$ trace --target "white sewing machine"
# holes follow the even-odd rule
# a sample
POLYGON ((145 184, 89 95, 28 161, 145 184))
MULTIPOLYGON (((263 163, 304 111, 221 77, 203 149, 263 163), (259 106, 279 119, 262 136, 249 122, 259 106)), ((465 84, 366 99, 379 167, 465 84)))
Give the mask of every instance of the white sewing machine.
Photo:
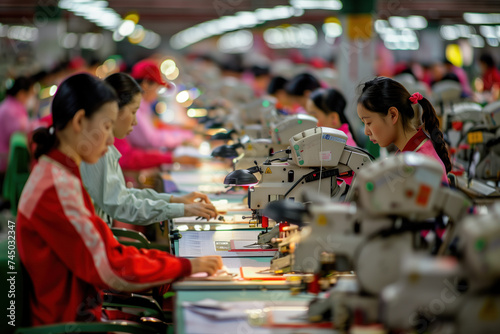
MULTIPOLYGON (((323 127, 318 127, 297 133, 289 140, 291 157, 287 157, 281 162, 266 162, 261 165, 245 170, 237 170, 231 173, 226 177, 225 184, 240 184, 238 178, 249 176, 249 171, 262 174, 259 182, 254 178, 256 185, 249 188, 248 204, 253 213, 254 221, 267 229, 267 217, 262 215, 262 210, 271 202, 286 199, 298 200, 299 195, 305 190, 312 190, 323 196, 339 201, 348 196, 350 187, 343 181, 339 187, 337 180, 338 176, 351 176, 364 166, 371 163, 369 155, 361 150, 345 145, 348 137, 342 132, 335 129, 323 127)), ((267 243, 278 234, 277 227, 268 234, 264 233, 257 243, 267 243)))
POLYGON ((470 173, 469 178, 484 180, 500 181, 500 101, 485 106, 484 109, 473 115, 476 115, 475 123, 476 125, 467 129, 463 136, 462 141, 464 141, 469 145, 470 149, 463 151, 459 151, 458 157, 465 161, 469 160, 469 165, 468 172, 470 173))
POLYGON ((469 333, 497 333, 500 328, 500 293, 498 286, 500 274, 500 206, 498 202, 489 214, 467 217, 460 224, 457 235, 458 240, 457 255, 438 258, 427 256, 409 256, 403 263, 399 280, 385 288, 382 293, 383 322, 387 328, 397 330, 415 330, 419 332, 437 333, 444 328, 450 333, 462 334, 469 333))
POLYGON ((379 315, 378 298, 384 288, 398 279, 402 257, 419 252, 430 253, 429 246, 422 242, 420 234, 421 230, 434 228, 434 223, 426 220, 445 213, 454 223, 467 214, 472 203, 461 193, 440 185, 442 169, 437 161, 417 153, 408 152, 371 164, 360 171, 353 187, 355 194, 354 203, 324 203, 307 205, 308 224, 298 233, 293 234, 278 246, 289 250, 283 256, 272 261, 272 269, 284 269, 287 264, 294 272, 319 274, 320 270, 321 257, 328 253, 335 257, 334 269, 341 272, 354 270, 357 276, 349 278, 341 278, 335 288, 331 290, 329 298, 312 304, 309 310, 309 316, 312 321, 321 318, 326 311, 330 311, 336 328, 343 329, 350 325, 354 311, 361 311, 367 324, 380 321, 379 315))
MULTIPOLYGON (((355 203, 349 205, 327 201, 310 204, 307 209, 307 220, 311 223, 305 226, 299 234, 291 236, 289 240, 284 240, 280 247, 289 247, 289 243, 294 243, 295 252, 279 258, 271 267, 276 271, 288 267, 293 271, 304 272, 316 272, 319 268, 319 261, 311 261, 311 259, 318 260, 321 252, 334 253, 340 267, 338 271, 348 271, 354 268, 353 258, 360 245, 366 242, 366 236, 391 227, 395 224, 396 216, 399 221, 421 222, 428 218, 438 216, 443 210, 455 221, 464 214, 464 210, 457 210, 457 201, 463 198, 462 194, 440 186, 442 170, 437 162, 422 155, 405 153, 364 167, 359 173, 354 185, 355 203)), ((418 224, 411 224, 412 229, 419 228, 418 224)))
POLYGON ((263 138, 269 138, 270 134, 269 125, 271 121, 276 120, 280 118, 275 107, 276 101, 270 98, 260 98, 244 105, 241 105, 237 112, 234 112, 230 115, 226 124, 229 128, 233 127, 242 136, 247 136, 252 139, 263 138))
MULTIPOLYGON (((241 154, 236 158, 232 160, 236 169, 244 169, 255 165, 255 160, 258 165, 263 163, 267 159, 272 156, 277 152, 286 150, 289 144, 289 141, 292 136, 305 130, 316 127, 317 119, 312 116, 301 114, 291 115, 276 120, 270 123, 271 138, 264 137, 256 139, 251 138, 246 142, 242 142, 243 148, 241 154)), ((279 157, 288 156, 283 152, 279 157)))

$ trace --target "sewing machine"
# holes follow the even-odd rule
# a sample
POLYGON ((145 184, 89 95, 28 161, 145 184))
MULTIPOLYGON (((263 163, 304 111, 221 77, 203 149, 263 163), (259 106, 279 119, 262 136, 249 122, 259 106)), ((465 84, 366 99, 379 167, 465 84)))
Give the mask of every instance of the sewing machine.
POLYGON ((497 287, 500 276, 500 249, 498 245, 500 238, 500 207, 498 203, 488 214, 468 217, 461 222, 457 234, 458 242, 457 255, 438 258, 420 255, 415 255, 405 258, 398 281, 384 289, 381 296, 384 323, 387 328, 397 330, 415 330, 419 332, 436 333, 445 328, 451 333, 463 334, 468 333, 497 333, 500 326, 500 317, 498 313, 500 306, 500 292, 497 287))
POLYGON ((356 275, 348 278, 340 278, 327 299, 319 300, 311 305, 308 314, 310 321, 322 319, 329 311, 336 328, 344 329, 350 326, 354 312, 362 312, 364 323, 374 323, 379 321, 379 296, 384 288, 398 279, 402 260, 407 255, 417 253, 430 253, 432 246, 422 242, 420 231, 435 229, 435 222, 427 220, 444 214, 449 218, 449 222, 457 222, 468 213, 471 203, 462 193, 439 185, 443 170, 437 161, 417 153, 408 152, 369 165, 360 170, 353 186, 354 196, 354 203, 334 203, 328 202, 308 204, 304 216, 309 223, 298 233, 292 234, 279 245, 281 256, 274 258, 270 267, 276 271, 286 271, 287 264, 291 271, 299 273, 313 273, 319 282, 330 277, 321 277, 323 257, 333 257, 334 261, 330 265, 330 269, 337 272, 349 272, 354 270, 356 275))
MULTIPOLYGON (((223 98, 196 101, 196 105, 206 110, 206 116, 198 118, 199 122, 204 124, 206 128, 222 128, 234 130, 240 136, 248 136, 252 138, 265 138, 269 137, 269 129, 268 125, 271 120, 279 119, 275 106, 276 102, 273 98, 242 98, 232 94, 227 96, 222 93, 223 98)), ((232 139, 228 137, 223 139, 232 139)))
POLYGON ((465 139, 470 148, 467 152, 469 156, 469 179, 490 180, 498 183, 500 180, 500 102, 496 102, 485 107, 482 113, 484 117, 483 122, 479 125, 472 128, 466 133, 465 139))
MULTIPOLYGON (((233 160, 236 169, 244 169, 255 165, 255 160, 258 165, 263 163, 268 158, 272 155, 275 159, 274 153, 286 150, 289 144, 289 141, 292 136, 305 130, 316 127, 317 119, 311 116, 302 114, 298 114, 296 115, 289 115, 284 118, 270 124, 271 132, 271 138, 250 139, 246 142, 242 142, 243 150, 239 156, 233 160)), ((282 152, 284 157, 288 156, 282 152)))
MULTIPOLYGON (((421 224, 411 224, 407 226, 409 222, 421 222, 428 218, 438 216, 441 211, 446 212, 454 222, 464 214, 464 207, 457 209, 456 201, 461 200, 464 196, 447 188, 440 187, 442 171, 437 162, 419 154, 410 153, 396 156, 367 166, 360 170, 353 188, 355 203, 349 205, 323 200, 318 203, 308 204, 307 213, 303 218, 312 223, 305 226, 299 234, 294 234, 279 244, 280 248, 288 249, 292 242, 295 252, 285 252, 284 256, 277 257, 271 264, 271 270, 278 271, 316 272, 319 268, 319 254, 323 252, 334 253, 337 260, 338 271, 351 271, 355 266, 354 255, 362 244, 366 243, 366 236, 386 229, 390 230, 396 223, 413 228, 421 228, 421 224)), ((402 250, 412 244, 409 233, 404 240, 397 240, 397 244, 402 243, 402 250)), ((397 254, 388 257, 393 259, 397 254)))
MULTIPOLYGON (((256 184, 250 187, 248 199, 249 207, 252 211, 253 222, 267 229, 267 217, 261 213, 270 202, 286 199, 296 200, 302 192, 309 189, 315 191, 321 195, 339 202, 349 195, 350 187, 343 181, 339 186, 337 176, 350 177, 365 165, 371 163, 369 155, 361 150, 345 145, 348 137, 342 132, 335 129, 323 127, 317 127, 300 132, 289 139, 291 156, 283 158, 280 162, 266 161, 261 165, 242 170, 237 170, 227 175, 224 183, 229 185, 256 184), (261 173, 260 182, 251 174, 261 173)), ((259 236, 258 244, 266 244, 278 235, 279 225, 269 232, 259 236)))
POLYGON ((481 179, 486 180, 492 180, 498 183, 500 180, 500 101, 488 105, 484 108, 485 118, 484 122, 489 132, 484 133, 483 139, 484 153, 481 157, 481 159, 478 163, 476 169, 476 176, 481 179))
POLYGON ((260 138, 268 138, 270 135, 269 125, 271 121, 279 118, 278 114, 275 107, 276 101, 269 98, 260 98, 248 103, 240 105, 236 108, 234 108, 228 116, 225 123, 226 128, 231 128, 236 130, 241 137, 246 136, 253 139, 260 138))

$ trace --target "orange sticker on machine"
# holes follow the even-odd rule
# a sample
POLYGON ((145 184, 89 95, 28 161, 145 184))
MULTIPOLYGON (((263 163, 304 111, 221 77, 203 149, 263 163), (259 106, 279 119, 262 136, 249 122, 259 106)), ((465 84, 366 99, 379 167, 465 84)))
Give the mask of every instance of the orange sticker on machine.
POLYGON ((468 133, 467 138, 469 144, 476 144, 483 143, 483 133, 480 131, 474 131, 476 132, 472 132, 468 133))
POLYGON ((425 206, 427 205, 431 192, 432 188, 430 186, 423 184, 421 184, 419 188, 418 194, 416 200, 416 202, 418 205, 425 206))

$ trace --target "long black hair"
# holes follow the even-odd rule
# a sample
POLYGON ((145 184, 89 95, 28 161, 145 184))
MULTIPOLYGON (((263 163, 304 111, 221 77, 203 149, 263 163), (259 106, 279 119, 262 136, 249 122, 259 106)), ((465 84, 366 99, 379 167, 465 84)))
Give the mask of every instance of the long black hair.
POLYGON ((47 153, 52 149, 58 146, 59 142, 56 135, 56 132, 64 129, 78 111, 82 109, 85 111, 85 117, 89 118, 106 103, 118 100, 114 91, 108 84, 89 74, 83 73, 71 76, 60 84, 55 95, 51 106, 53 125, 49 128, 42 127, 36 130, 33 135, 33 140, 36 144, 36 148, 34 154, 36 160, 42 155, 47 153))
POLYGON ((8 87, 6 91, 6 95, 11 96, 15 96, 21 91, 29 91, 33 86, 35 82, 32 78, 24 76, 20 76, 13 81, 11 86, 8 87))
MULTIPOLYGON (((389 108, 394 107, 398 109, 402 121, 403 129, 406 131, 411 125, 411 121, 415 116, 415 112, 409 99, 411 95, 404 86, 394 80, 384 77, 377 77, 375 79, 365 82, 357 104, 361 104, 367 110, 381 114, 384 116, 388 115, 389 108)), ((451 169, 451 162, 439 124, 435 110, 430 102, 424 97, 418 102, 422 108, 422 119, 424 128, 429 134, 435 150, 438 155, 444 163, 447 174, 451 169)))
POLYGON ((132 101, 133 97, 139 93, 142 93, 142 89, 136 80, 129 75, 121 72, 110 75, 103 80, 112 87, 115 91, 117 95, 118 99, 118 105, 119 109, 128 104, 132 101))
POLYGON ((276 76, 272 78, 271 79, 267 88, 267 93, 271 95, 276 93, 276 92, 280 90, 284 90, 286 83, 287 85, 288 80, 281 76, 276 76))

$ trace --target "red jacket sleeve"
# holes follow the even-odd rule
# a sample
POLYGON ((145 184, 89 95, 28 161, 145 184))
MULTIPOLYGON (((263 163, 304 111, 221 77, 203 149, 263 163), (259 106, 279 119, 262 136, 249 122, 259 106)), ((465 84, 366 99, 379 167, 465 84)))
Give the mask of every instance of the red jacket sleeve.
POLYGON ((139 291, 167 283, 191 273, 191 265, 189 260, 172 256, 168 253, 155 250, 139 250, 134 247, 121 245, 114 237, 111 231, 101 219, 89 211, 84 202, 81 184, 77 178, 59 177, 55 176, 55 187, 48 189, 44 195, 43 202, 58 206, 48 210, 40 205, 34 214, 34 220, 38 225, 37 231, 67 267, 82 280, 100 288, 114 289, 120 291, 139 291))

